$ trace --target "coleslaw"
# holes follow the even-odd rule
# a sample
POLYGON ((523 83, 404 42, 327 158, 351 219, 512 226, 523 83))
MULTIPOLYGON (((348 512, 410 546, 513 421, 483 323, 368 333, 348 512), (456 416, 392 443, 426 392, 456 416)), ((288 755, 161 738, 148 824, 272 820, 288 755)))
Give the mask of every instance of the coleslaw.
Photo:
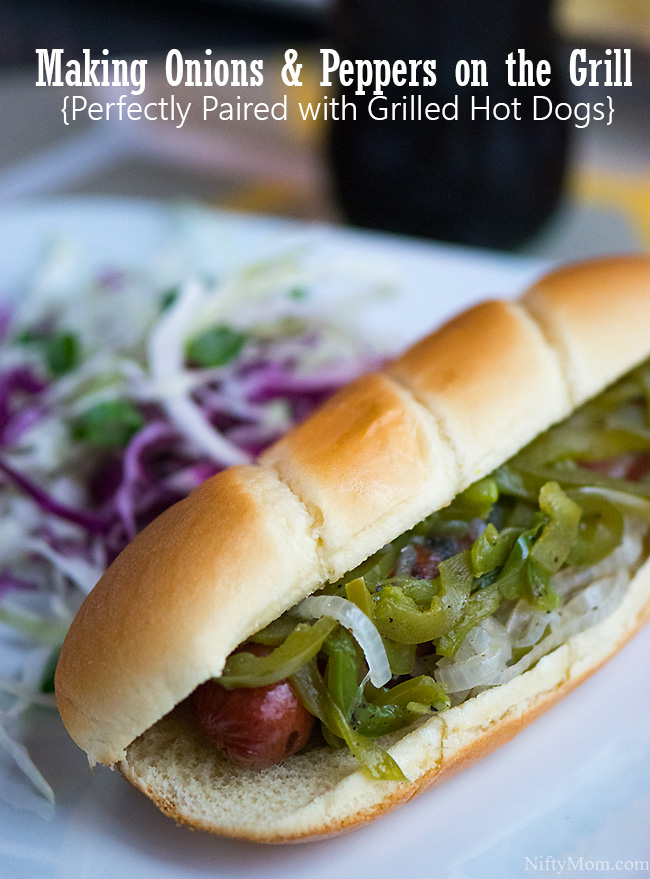
POLYGON ((54 792, 21 743, 20 730, 34 705, 54 707, 53 676, 59 649, 70 622, 86 594, 126 543, 158 514, 222 468, 249 461, 337 388, 379 362, 367 341, 321 314, 312 296, 314 284, 338 284, 335 266, 315 279, 302 249, 280 252, 261 261, 231 261, 219 278, 198 272, 191 277, 165 283, 156 267, 136 270, 115 266, 87 270, 75 255, 74 243, 60 239, 53 241, 26 286, 7 297, 0 314, 0 638, 11 647, 12 667, 0 672, 0 746, 41 795, 53 803, 54 792))

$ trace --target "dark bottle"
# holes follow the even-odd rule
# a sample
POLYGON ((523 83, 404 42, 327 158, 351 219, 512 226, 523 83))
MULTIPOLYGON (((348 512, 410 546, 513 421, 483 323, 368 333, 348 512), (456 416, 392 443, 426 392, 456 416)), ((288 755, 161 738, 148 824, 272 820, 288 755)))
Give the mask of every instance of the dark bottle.
POLYGON ((342 97, 356 105, 356 121, 348 110, 346 118, 331 124, 330 151, 336 197, 347 218, 356 225, 491 248, 514 248, 529 239, 551 215, 561 193, 566 158, 568 126, 553 115, 545 121, 533 120, 533 95, 544 96, 555 104, 562 99, 562 69, 556 58, 556 45, 551 19, 551 0, 338 0, 333 16, 336 50, 347 59, 437 59, 437 83, 427 87, 385 87, 383 107, 420 95, 422 102, 450 103, 458 95, 458 120, 375 120, 367 110, 372 91, 358 97, 353 86, 341 90, 342 97), (505 59, 522 48, 534 65, 543 58, 551 63, 551 79, 548 87, 509 87, 505 59), (454 78, 458 59, 486 61, 488 85, 460 87, 454 78), (480 105, 521 101, 520 119, 486 119, 484 112, 471 119, 472 95, 480 105))

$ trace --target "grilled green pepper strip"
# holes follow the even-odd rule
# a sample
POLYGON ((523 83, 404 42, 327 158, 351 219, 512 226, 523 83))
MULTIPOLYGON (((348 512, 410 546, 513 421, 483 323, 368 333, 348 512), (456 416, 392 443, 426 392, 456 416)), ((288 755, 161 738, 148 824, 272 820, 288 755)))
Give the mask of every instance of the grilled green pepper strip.
POLYGON ((561 600, 552 587, 552 575, 535 562, 534 558, 529 558, 522 571, 523 595, 531 606, 538 610, 549 611, 559 606, 561 600))
POLYGON ((620 545, 623 538, 624 522, 622 511, 612 501, 597 492, 593 492, 587 489, 578 489, 569 493, 569 497, 581 508, 582 512, 577 538, 568 554, 567 564, 589 568, 601 561, 620 545))
POLYGON ((647 373, 647 366, 643 366, 619 381, 613 386, 604 391, 584 406, 582 412, 594 418, 608 414, 613 410, 618 409, 627 404, 638 402, 643 404, 644 388, 644 377, 647 373))
POLYGON ((369 739, 374 739, 397 731, 413 722, 419 715, 411 714, 405 707, 393 704, 382 706, 376 706, 368 702, 361 702, 353 708, 351 715, 351 724, 358 733, 369 739))
POLYGON ((444 518, 469 520, 473 518, 485 519, 500 496, 497 484, 493 477, 489 476, 475 482, 457 496, 448 507, 444 508, 439 512, 444 518))
MULTIPOLYGON (((416 644, 400 644, 384 636, 382 639, 392 674, 397 675, 410 674, 415 660, 416 644)), ((372 598, 367 588, 363 577, 358 577, 346 584, 346 597, 364 612, 370 619, 374 618, 372 598)))
POLYGON ((381 636, 384 645, 392 674, 398 676, 411 674, 415 662, 417 645, 399 643, 385 636, 381 636))
POLYGON ((359 668, 359 659, 354 640, 351 634, 340 626, 327 638, 323 646, 324 651, 328 657, 326 673, 326 681, 329 692, 336 704, 346 713, 357 695, 359 684, 358 676, 359 668))
POLYGON ((268 646, 278 646, 287 638, 296 627, 297 622, 295 617, 287 615, 283 615, 273 621, 263 629, 251 636, 250 641, 268 646))
POLYGON ((405 576, 392 578, 387 585, 392 585, 400 587, 405 595, 413 599, 416 603, 430 605, 434 597, 438 592, 437 581, 429 579, 421 579, 405 576))
POLYGON ((602 498, 608 501, 624 516, 638 519, 650 525, 650 501, 632 494, 613 490, 594 487, 583 487, 571 490, 567 493, 580 504, 585 496, 602 498))
POLYGON ((318 670, 316 661, 313 657, 297 671, 290 679, 298 695, 308 711, 321 720, 325 727, 345 742, 353 754, 359 761, 370 776, 377 779, 397 781, 407 781, 401 769, 388 752, 353 729, 344 713, 331 697, 318 670))
POLYGON ((592 454, 593 459, 599 460, 613 457, 624 452, 649 451, 650 447, 650 430, 646 424, 640 424, 633 423, 621 416, 612 416, 608 421, 608 428, 602 433, 601 442, 610 442, 614 447, 618 446, 618 450, 609 451, 602 453, 599 447, 592 454))
POLYGON ((515 466, 526 470, 546 467, 555 463, 579 459, 588 460, 600 460, 612 458, 627 452, 640 451, 650 448, 650 434, 645 426, 635 425, 624 419, 608 419, 608 424, 584 424, 584 417, 578 416, 574 422, 557 428, 543 435, 526 449, 519 453, 511 463, 515 466))
POLYGON ((541 522, 518 537, 502 570, 498 581, 499 591, 505 599, 515 599, 522 596, 534 607, 541 610, 550 610, 556 607, 559 600, 552 587, 552 575, 562 567, 577 539, 581 508, 565 494, 555 482, 543 484, 539 496, 539 508, 547 520, 543 527, 541 522))
POLYGON ((372 592, 377 584, 391 573, 395 565, 399 551, 394 550, 393 545, 388 545, 380 550, 347 575, 345 579, 349 582, 355 579, 363 578, 367 588, 372 592))
POLYGON ((302 623, 297 625, 283 643, 266 656, 256 656, 249 652, 242 652, 231 654, 226 663, 224 671, 218 682, 227 689, 239 687, 255 687, 268 685, 287 678, 318 653, 326 639, 339 623, 324 616, 312 625, 302 623))
POLYGON ((646 365, 637 371, 636 376, 642 389, 644 400, 644 406, 645 410, 644 415, 644 420, 647 427, 650 428, 650 370, 646 365))
POLYGON ((505 495, 521 499, 530 503, 536 505, 539 491, 539 486, 538 481, 529 477, 525 479, 525 475, 512 464, 504 464, 494 472, 494 477, 501 495, 505 495))
POLYGON ((537 517, 538 511, 537 504, 533 505, 528 501, 521 499, 517 499, 508 512, 507 517, 507 523, 509 528, 515 529, 517 534, 533 528, 537 523, 537 517))
POLYGON ((581 509, 560 488, 556 482, 550 482, 541 487, 539 498, 540 511, 547 517, 547 521, 537 539, 529 545, 529 552, 521 568, 521 582, 524 597, 534 607, 541 610, 551 610, 558 606, 559 599, 552 587, 552 575, 561 568, 577 538, 581 509))
POLYGON ((346 583, 345 588, 347 599, 351 601, 372 620, 373 614, 372 599, 367 588, 363 577, 358 577, 346 583))
POLYGON ((419 676, 402 682, 392 687, 373 688, 369 685, 367 689, 372 691, 370 700, 377 706, 384 706, 392 703, 406 708, 411 702, 427 703, 432 710, 442 710, 450 705, 450 700, 443 687, 432 678, 426 675, 419 676))
POLYGON ((539 498, 540 509, 549 519, 538 539, 531 550, 530 557, 532 562, 541 568, 544 573, 551 575, 557 572, 564 563, 578 535, 578 530, 581 514, 581 508, 564 493, 556 482, 549 482, 542 487, 539 498))
POLYGON ((480 577, 504 565, 511 551, 515 541, 521 532, 517 529, 509 528, 499 532, 493 524, 489 523, 482 535, 477 538, 470 550, 472 571, 476 577, 480 577))
POLYGON ((493 476, 488 476, 471 485, 457 496, 448 506, 430 515, 412 529, 411 535, 427 535, 433 531, 438 536, 448 535, 453 536, 464 536, 467 532, 467 523, 474 518, 486 519, 499 497, 499 491, 497 483, 493 476))
POLYGON ((632 482, 622 478, 612 477, 576 466, 570 467, 552 467, 522 468, 521 474, 524 479, 536 480, 540 484, 553 480, 559 483, 563 488, 580 487, 589 487, 613 490, 646 498, 650 498, 650 481, 644 481, 632 482))
POLYGON ((540 526, 522 533, 517 538, 502 570, 498 581, 499 591, 504 598, 511 600, 518 599, 521 595, 522 573, 525 564, 529 557, 530 551, 536 537, 539 532, 540 526))
POLYGON ((453 657, 468 633, 484 619, 493 614, 499 607, 501 600, 498 581, 473 594, 468 600, 463 618, 451 630, 436 641, 436 653, 446 657, 453 657))
POLYGON ((443 687, 428 676, 422 675, 389 688, 374 688, 369 685, 365 686, 367 698, 360 701, 353 709, 352 722, 355 728, 364 735, 373 738, 393 732, 415 721, 418 717, 448 708, 451 702, 443 687))
POLYGON ((400 643, 421 643, 438 638, 453 627, 461 617, 474 582, 471 566, 469 551, 464 551, 440 563, 439 594, 435 595, 428 610, 421 610, 412 598, 405 594, 399 587, 391 586, 383 588, 376 598, 374 608, 376 625, 381 633, 400 643))

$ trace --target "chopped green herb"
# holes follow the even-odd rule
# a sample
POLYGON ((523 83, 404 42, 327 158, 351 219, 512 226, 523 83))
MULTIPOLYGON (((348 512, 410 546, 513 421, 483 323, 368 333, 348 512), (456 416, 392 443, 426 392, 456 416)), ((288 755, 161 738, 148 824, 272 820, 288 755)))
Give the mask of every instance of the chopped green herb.
POLYGON ((27 328, 18 333, 15 340, 19 345, 37 345, 42 352, 47 368, 51 375, 58 377, 72 370, 78 366, 81 352, 78 336, 70 331, 50 332, 32 328, 27 328))
POLYGON ((18 333, 15 338, 16 343, 23 345, 31 344, 35 342, 43 341, 43 333, 32 328, 27 328, 18 333))
POLYGON ((167 310, 176 302, 179 293, 178 288, 171 288, 162 294, 160 302, 160 311, 163 312, 167 310))
POLYGON ((91 445, 106 448, 115 448, 125 446, 134 434, 144 426, 144 419, 138 410, 128 401, 115 400, 98 403, 89 408, 75 423, 72 428, 72 434, 75 439, 87 442, 91 445))
POLYGON ((80 345, 77 335, 71 332, 65 331, 50 336, 46 339, 44 353, 47 366, 50 373, 55 376, 60 376, 74 369, 78 364, 80 356, 80 345))
POLYGON ((186 355, 189 362, 208 368, 224 366, 237 356, 243 347, 247 339, 247 335, 226 325, 218 325, 195 336, 187 346, 186 355))

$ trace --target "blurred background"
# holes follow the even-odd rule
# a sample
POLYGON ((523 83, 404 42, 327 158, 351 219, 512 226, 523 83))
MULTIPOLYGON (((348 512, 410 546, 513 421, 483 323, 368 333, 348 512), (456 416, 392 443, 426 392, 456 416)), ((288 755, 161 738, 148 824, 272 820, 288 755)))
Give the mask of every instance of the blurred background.
POLYGON ((650 249, 650 3, 646 0, 560 0, 531 4, 526 0, 499 0, 485 17, 485 0, 461 0, 462 15, 452 22, 432 0, 396 4, 384 0, 278 0, 188 0, 181 2, 38 0, 3 0, 0 9, 0 202, 49 195, 121 196, 195 200, 226 208, 361 225, 560 259, 616 250, 650 249), (348 57, 415 57, 453 56, 502 48, 496 37, 507 26, 516 45, 530 45, 532 57, 551 51, 563 69, 572 47, 587 47, 592 58, 604 57, 606 48, 633 48, 633 88, 577 88, 561 83, 565 100, 595 102, 612 96, 616 110, 612 126, 594 123, 586 127, 537 123, 534 133, 524 124, 498 130, 449 123, 445 131, 423 121, 414 125, 332 126, 319 121, 251 122, 190 121, 180 129, 168 122, 78 122, 65 128, 60 114, 65 88, 36 88, 36 48, 64 48, 68 59, 88 48, 96 58, 107 47, 113 57, 149 58, 146 93, 132 100, 157 100, 173 91, 178 100, 199 100, 200 89, 171 88, 164 79, 163 59, 171 47, 199 57, 210 47, 214 57, 248 57, 265 59, 265 81, 254 100, 277 101, 286 90, 279 76, 286 47, 300 48, 305 83, 296 99, 320 98, 318 49, 335 45, 348 57), (531 9, 542 10, 548 21, 532 21, 531 9))

